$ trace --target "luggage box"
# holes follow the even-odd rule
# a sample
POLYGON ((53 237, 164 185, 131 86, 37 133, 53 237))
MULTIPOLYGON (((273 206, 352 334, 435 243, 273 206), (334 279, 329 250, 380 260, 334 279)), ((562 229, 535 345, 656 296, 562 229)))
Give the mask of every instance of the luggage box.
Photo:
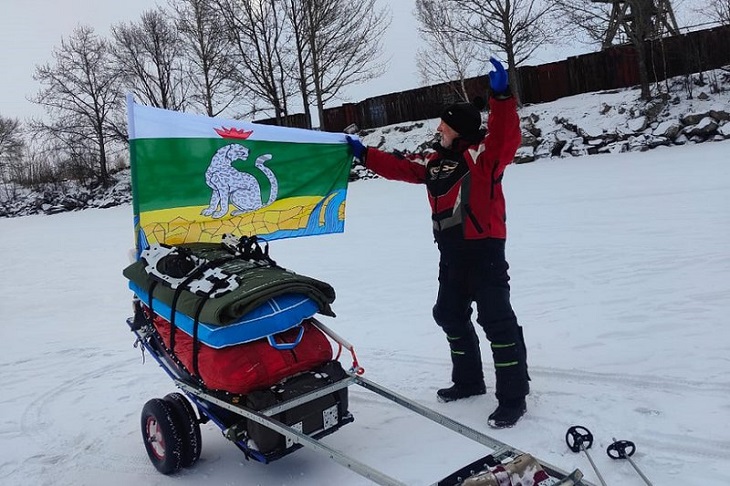
MULTIPOLYGON (((335 431, 339 426, 352 421, 352 417, 348 411, 348 401, 347 386, 338 390, 275 415, 271 417, 308 435, 315 436, 321 433, 325 434, 329 430, 335 431)), ((245 406, 256 411, 261 411, 344 379, 347 375, 338 361, 332 361, 318 368, 287 379, 266 390, 253 391, 245 397, 245 406)), ((273 430, 251 420, 247 420, 248 436, 255 442, 257 450, 266 455, 281 453, 292 445, 291 441, 273 430)))

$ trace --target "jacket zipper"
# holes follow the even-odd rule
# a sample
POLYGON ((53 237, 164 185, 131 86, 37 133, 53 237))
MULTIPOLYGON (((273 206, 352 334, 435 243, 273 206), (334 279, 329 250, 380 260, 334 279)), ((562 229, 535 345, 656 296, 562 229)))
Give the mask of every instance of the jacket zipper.
POLYGON ((465 211, 467 215, 476 229, 477 229, 478 233, 483 233, 483 229, 477 220, 477 219, 473 213, 471 208, 469 204, 465 204, 465 211))
MULTIPOLYGON (((443 159, 442 157, 439 161, 439 169, 436 176, 436 184, 440 180, 440 176, 442 171, 443 165, 443 159)), ((437 194, 434 198, 434 216, 438 215, 438 200, 439 196, 437 194)), ((438 232, 442 231, 441 225, 441 221, 440 218, 437 222, 438 226, 438 232)))
POLYGON ((491 176, 491 178, 490 199, 494 199, 495 185, 496 182, 494 177, 498 166, 498 165, 495 161, 495 164, 492 169, 491 176))

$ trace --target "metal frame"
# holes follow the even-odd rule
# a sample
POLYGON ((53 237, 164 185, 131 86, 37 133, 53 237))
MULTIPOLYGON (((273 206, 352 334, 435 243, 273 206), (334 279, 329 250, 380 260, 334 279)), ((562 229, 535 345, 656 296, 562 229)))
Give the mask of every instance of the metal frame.
MULTIPOLYGON (((478 462, 484 463, 489 459, 499 461, 522 454, 523 452, 431 409, 417 403, 367 379, 354 373, 349 373, 349 376, 338 382, 280 404, 260 411, 256 411, 241 405, 235 405, 220 399, 198 388, 176 379, 175 384, 183 391, 199 399, 217 406, 260 424, 279 433, 295 444, 299 444, 322 453, 339 464, 380 485, 387 486, 406 486, 406 484, 294 428, 272 418, 272 416, 354 384, 360 386, 381 396, 461 435, 494 450, 478 462)), ((551 475, 565 477, 554 486, 595 486, 583 479, 583 474, 577 469, 571 473, 539 460, 542 467, 551 475)))
MULTIPOLYGON (((147 350, 174 382, 176 386, 188 395, 203 413, 221 428, 225 437, 238 445, 239 435, 236 424, 226 427, 208 409, 207 404, 211 404, 258 423, 284 436, 290 443, 310 448, 325 455, 339 464, 380 485, 387 486, 408 486, 402 482, 342 452, 323 443, 314 437, 327 430, 317 431, 310 436, 273 418, 277 414, 317 399, 352 385, 358 385, 388 400, 489 448, 494 451, 456 472, 451 477, 464 470, 465 477, 490 465, 524 453, 520 450, 458 422, 361 376, 364 371, 358 366, 352 345, 321 323, 315 322, 324 332, 351 352, 353 357, 353 367, 342 380, 260 411, 226 401, 191 383, 177 372, 176 364, 163 352, 151 344, 152 332, 134 325, 133 319, 128 319, 128 323, 137 337, 136 345, 141 344, 143 350, 147 350)), ((552 486, 596 486, 584 479, 581 471, 577 469, 569 473, 542 461, 538 461, 548 474, 564 478, 552 486)))

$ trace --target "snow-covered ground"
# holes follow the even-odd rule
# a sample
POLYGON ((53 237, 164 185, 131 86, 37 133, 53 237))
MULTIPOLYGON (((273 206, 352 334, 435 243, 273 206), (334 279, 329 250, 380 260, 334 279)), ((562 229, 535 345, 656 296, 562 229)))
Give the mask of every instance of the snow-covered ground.
MULTIPOLYGON (((272 255, 281 265, 331 283, 339 293, 333 307, 339 317, 324 322, 355 344, 367 377, 421 403, 566 469, 580 467, 591 481, 599 482, 585 455, 569 452, 563 438, 570 425, 585 425, 596 437, 591 454, 609 485, 644 485, 629 463, 613 461, 604 453, 612 438, 633 440, 639 449, 633 459, 655 485, 730 485, 730 327, 730 170, 727 141, 658 149, 647 152, 546 160, 509 167, 505 179, 509 219, 508 257, 512 268, 513 303, 527 338, 532 386, 526 417, 514 429, 491 431, 485 421, 496 402, 491 394, 449 404, 437 403, 434 391, 449 382, 450 367, 446 341, 430 316, 436 291, 437 251, 432 241, 424 188, 377 179, 350 185, 345 234, 272 242, 272 255)), ((302 450, 267 466, 249 461, 210 424, 203 426, 203 455, 195 467, 171 477, 160 476, 149 462, 141 440, 139 416, 144 401, 173 391, 172 381, 148 358, 145 365, 126 325, 131 297, 121 273, 133 240, 130 205, 107 209, 0 220, 0 253, 3 261, 0 339, 0 484, 65 485, 364 485, 370 482, 313 451, 302 450)), ((357 420, 325 440, 408 484, 429 484, 488 451, 481 447, 354 386, 349 407, 357 420)))

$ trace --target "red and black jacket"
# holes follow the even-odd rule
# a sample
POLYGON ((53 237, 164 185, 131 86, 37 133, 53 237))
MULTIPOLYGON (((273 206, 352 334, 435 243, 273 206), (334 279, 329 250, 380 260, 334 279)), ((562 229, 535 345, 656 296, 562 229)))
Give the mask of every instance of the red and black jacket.
POLYGON ((501 182, 505 168, 512 161, 521 142, 521 134, 515 99, 511 97, 504 100, 490 99, 490 110, 488 118, 486 135, 478 141, 472 142, 459 138, 454 141, 452 150, 436 145, 436 150, 403 156, 368 148, 365 160, 367 168, 387 179, 426 184, 432 212, 434 230, 437 240, 443 231, 461 226, 461 236, 468 240, 491 238, 506 239, 506 223, 505 203, 501 182))

